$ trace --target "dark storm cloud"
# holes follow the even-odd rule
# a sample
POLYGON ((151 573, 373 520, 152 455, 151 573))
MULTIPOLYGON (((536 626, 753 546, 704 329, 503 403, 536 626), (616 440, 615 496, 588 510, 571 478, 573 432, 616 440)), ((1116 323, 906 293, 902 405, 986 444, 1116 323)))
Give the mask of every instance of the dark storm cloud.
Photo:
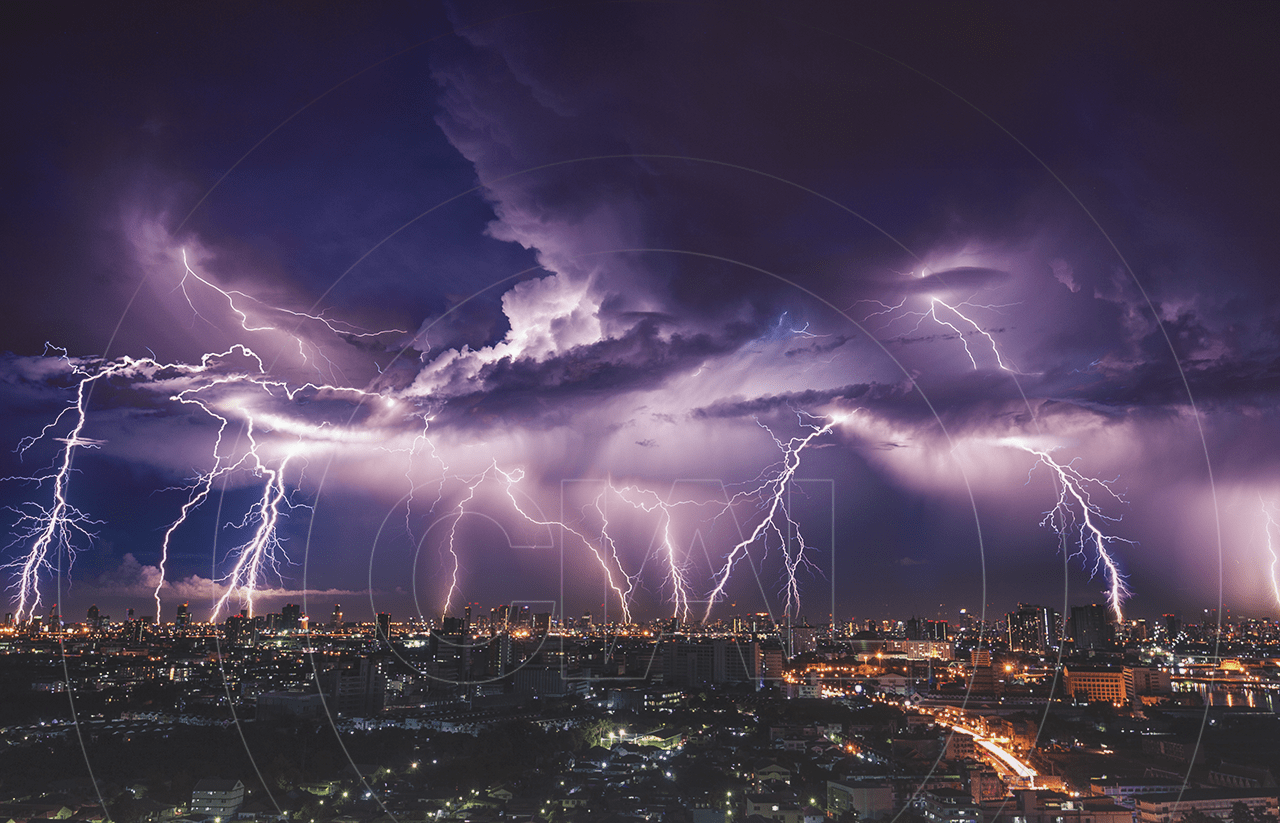
POLYGON ((725 328, 721 337, 708 334, 663 334, 658 318, 646 317, 621 336, 578 347, 544 360, 506 357, 482 367, 474 380, 466 383, 475 390, 449 399, 440 417, 448 423, 490 425, 498 421, 532 427, 563 425, 569 418, 582 413, 584 403, 611 399, 618 394, 663 386, 673 375, 690 372, 710 360, 737 351, 756 331, 744 326, 725 328))
MULTIPOLYGON (((937 455, 967 444, 979 462, 1000 467, 973 480, 973 489, 998 501, 1027 480, 1027 453, 991 444, 1005 437, 1039 433, 1090 470, 1103 465, 1136 488, 1204 477, 1178 363, 1186 370, 1191 395, 1221 411, 1203 421, 1226 476, 1248 476, 1233 444, 1248 430, 1240 418, 1275 404, 1274 293, 1252 274, 1266 258, 1255 246, 1223 244, 1222 211, 1203 221, 1202 201, 1186 198, 1177 169, 1194 163, 1211 141, 1187 129, 1162 101, 1171 91, 1160 57, 1139 71, 1085 20, 1032 21, 1026 37, 993 35, 1020 24, 984 12, 943 11, 911 31, 874 13, 840 30, 903 59, 909 67, 785 20, 702 14, 703 8, 627 8, 625 26, 575 7, 575 30, 586 47, 563 43, 563 18, 531 15, 466 33, 466 44, 434 63, 444 88, 442 127, 475 166, 499 217, 490 232, 534 248, 548 269, 589 285, 589 299, 616 312, 609 335, 625 338, 635 311, 661 311, 666 329, 713 334, 728 317, 756 327, 739 341, 744 353, 786 313, 814 321, 813 331, 834 336, 792 343, 788 360, 844 354, 842 375, 825 374, 807 391, 753 391, 697 404, 691 418, 702 421, 751 420, 824 407, 859 408, 871 423, 855 437, 888 466, 908 464, 906 485, 952 496, 961 481, 939 469, 937 455), (885 345, 899 367, 870 380, 860 369, 881 355, 856 350, 860 335, 785 282, 733 264, 668 253, 608 253, 634 248, 694 251, 764 269, 826 297, 885 345), (976 329, 949 315, 920 322, 934 297, 962 307, 976 329), (912 71, 913 67, 974 98, 982 113, 912 71), (910 315, 894 323, 871 314, 900 303, 910 315), (998 37, 1000 54, 971 48, 982 37, 998 37), (1020 146, 983 115, 987 112, 1024 144, 1020 146), (1183 135, 1187 145, 1173 146, 1164 132, 1183 135), (1000 369, 990 348, 998 348, 1010 368, 1000 369), (525 168, 579 160, 524 175, 525 168), (831 198, 859 217, 799 187, 831 198)), ((505 411, 485 419, 533 426, 570 420, 574 404, 627 385, 647 385, 638 360, 592 362, 605 348, 586 347, 564 361, 514 358, 484 372, 484 389, 520 402, 500 405, 478 393, 467 402, 505 411)), ((1045 540, 1023 527, 1040 520, 1002 501, 992 515, 1011 545, 1045 540)), ((1148 517, 1152 544, 1181 545, 1187 539, 1148 517)), ((1181 490, 1138 502, 1156 508, 1197 495, 1181 490)), ((627 352, 668 368, 660 352, 641 347, 627 352)), ((930 568, 949 576, 955 565, 941 556, 930 568)), ((1049 503, 1029 501, 1033 516, 1049 503)), ((896 556, 919 557, 905 544, 896 556)))
POLYGON ((850 340, 852 336, 842 335, 835 335, 827 339, 814 340, 806 345, 788 349, 784 352, 784 356, 790 358, 811 355, 821 355, 837 350, 850 340))
MULTIPOLYGON (((635 9, 620 14, 575 8, 574 40, 566 43, 562 13, 519 16, 465 31, 455 51, 437 53, 434 64, 443 90, 441 126, 473 163, 499 214, 491 232, 537 249, 552 270, 591 280, 594 299, 610 307, 623 330, 635 321, 627 307, 654 307, 695 334, 744 309, 763 332, 779 308, 804 302, 789 285, 738 267, 672 255, 627 256, 626 266, 594 266, 610 248, 676 249, 716 254, 783 275, 857 307, 860 300, 1006 300, 1011 306, 997 322, 982 316, 978 327, 1021 357, 1040 361, 1021 380, 1022 390, 1069 396, 1084 404, 1177 404, 1177 371, 1152 313, 1098 230, 1030 155, 981 116, 914 70, 999 91, 999 112, 1030 102, 1033 85, 1006 82, 981 85, 997 67, 969 52, 964 62, 945 62, 961 41, 949 41, 938 55, 912 53, 907 68, 839 37, 824 36, 799 19, 780 20, 766 13, 704 17, 704 9, 635 9), (931 244, 969 249, 968 258, 1023 245, 1022 266, 1037 265, 1037 290, 1004 265, 932 265, 923 278, 895 275, 921 264, 874 229, 816 197, 752 172, 766 172, 859 208, 874 196, 868 215, 927 259, 931 244), (902 182, 926 161, 932 177, 904 185, 916 212, 907 219, 879 187, 886 168, 902 182), (1106 357, 1117 365, 1094 369, 1092 381, 1061 379, 1106 357), (740 165, 750 172, 698 162, 698 158, 740 165), (1003 207, 990 200, 995 186, 1004 186, 1003 207), (704 24, 715 36, 691 38, 704 24)), ((998 376, 943 378, 924 376, 929 395, 954 421, 1016 399, 1020 387, 998 376)), ((925 360, 945 345, 980 344, 977 331, 928 323, 882 334, 889 345, 917 344, 925 360)), ((1224 334, 1225 317, 1201 321, 1185 313, 1164 322, 1181 360, 1224 334)), ((1267 368, 1219 354, 1212 371, 1198 374, 1192 385, 1211 395, 1267 368)), ((522 386, 543 373, 555 392, 566 384, 556 369, 509 365, 488 372, 487 388, 506 378, 522 386)), ((1054 60, 1070 60, 1068 41, 1036 61, 1050 84, 1068 85, 1054 60)), ((892 41, 896 21, 871 12, 861 23, 892 41)), ((1158 300, 1198 274, 1187 270, 1176 280, 1152 285, 1158 300)), ((1142 176, 1141 162, 1125 160, 1139 186, 1154 192, 1162 183, 1142 176)), ((1063 133, 1091 128, 1088 122, 1052 119, 1063 133)), ((598 366, 602 387, 618 372, 604 362, 598 366)), ((485 14, 469 7, 454 13, 460 23, 485 14)), ((1097 99, 1094 113, 1112 115, 1109 99, 1097 99)), ((1066 14, 1060 23, 1073 31, 1085 23, 1066 14)), ((1066 151, 1059 138, 1037 146, 1066 151)), ((987 25, 969 18, 957 30, 987 25)), ((925 33, 947 21, 924 21, 925 33)), ((1132 127, 1155 130, 1154 119, 1132 127)), ((1005 44, 1023 59, 1022 45, 1005 44)))
MULTIPOLYGON (((621 23, 613 12, 581 7, 573 9, 575 38, 564 44, 562 12, 520 17, 466 31, 457 53, 436 57, 437 77, 444 87, 442 128, 474 163, 500 218, 491 231, 539 249, 553 269, 571 273, 584 267, 577 255, 619 248, 671 249, 718 255, 813 284, 829 266, 826 257, 901 249, 865 222, 821 198, 862 205, 887 157, 897 166, 932 150, 928 129, 903 142, 909 123, 900 123, 893 136, 872 124, 908 112, 898 96, 911 82, 841 42, 761 15, 712 16, 706 9, 627 9, 621 23), (717 34, 710 38, 693 35, 706 25, 717 34), (802 66, 790 58, 805 53, 802 66)), ((701 267, 688 260, 668 257, 604 277, 597 288, 618 302, 642 305, 648 299, 691 318, 714 315, 737 303, 776 306, 798 296, 778 281, 730 267, 701 267)), ((917 121, 923 109, 914 107, 906 120, 917 121)))
MULTIPOLYGON (((779 411, 807 411, 838 401, 852 401, 864 399, 870 394, 880 394, 893 391, 893 389, 865 384, 851 384, 839 388, 824 390, 813 390, 747 399, 737 398, 720 401, 709 406, 693 409, 692 417, 703 419, 730 418, 744 418, 772 415, 779 411)), ((847 408, 850 404, 842 404, 847 408)))

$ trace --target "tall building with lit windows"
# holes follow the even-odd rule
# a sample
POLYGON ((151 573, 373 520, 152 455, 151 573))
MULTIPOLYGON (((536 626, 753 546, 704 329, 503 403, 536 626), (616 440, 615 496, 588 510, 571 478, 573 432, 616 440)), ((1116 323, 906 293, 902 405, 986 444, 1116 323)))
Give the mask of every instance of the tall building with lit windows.
POLYGON ((1009 648, 1014 651, 1041 653, 1046 653, 1053 646, 1054 633, 1053 629, 1055 621, 1053 611, 1047 607, 1019 603, 1017 609, 1007 615, 1008 637, 1009 648))

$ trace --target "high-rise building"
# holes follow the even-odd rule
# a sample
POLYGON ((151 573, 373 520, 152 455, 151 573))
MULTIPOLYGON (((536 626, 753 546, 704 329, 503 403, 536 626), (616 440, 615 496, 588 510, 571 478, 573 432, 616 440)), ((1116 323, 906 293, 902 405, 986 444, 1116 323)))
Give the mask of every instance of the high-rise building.
POLYGON ((907 640, 923 641, 946 641, 949 636, 949 627, 946 621, 923 619, 912 616, 905 624, 905 635, 907 640))
POLYGON ((468 679, 470 662, 468 637, 465 632, 464 619, 446 616, 442 620, 442 628, 431 635, 431 649, 435 666, 439 676, 447 680, 464 681, 468 679))
POLYGON ((512 647, 512 641, 509 633, 503 631, 491 639, 486 651, 485 667, 488 677, 500 677, 506 674, 511 667, 512 647))
POLYGON ((331 616, 330 625, 336 628, 342 626, 344 617, 341 605, 339 604, 335 604, 331 616))
MULTIPOLYGON (((720 638, 707 641, 666 640, 661 647, 664 682, 685 687, 719 683, 754 682, 766 675, 768 652, 756 641, 739 642, 735 639, 720 638)), ((781 648, 777 654, 781 666, 781 648)))
POLYGON ((392 638, 391 617, 389 613, 381 612, 377 614, 376 625, 376 638, 378 642, 389 646, 392 638))
POLYGON ((1110 619, 1107 608, 1099 604, 1092 604, 1085 606, 1072 606, 1071 611, 1071 633, 1076 650, 1107 650, 1114 646, 1114 627, 1110 619))
POLYGON ((319 682, 333 711, 340 716, 360 716, 369 717, 381 712, 385 704, 386 692, 386 679, 379 664, 372 657, 363 657, 356 661, 350 661, 320 675, 319 682))
POLYGON ((792 656, 816 651, 817 645, 816 637, 817 633, 816 628, 806 623, 802 625, 788 626, 788 634, 790 645, 790 652, 792 656))
POLYGON ((992 658, 988 648, 975 648, 970 652, 971 664, 971 678, 968 689, 971 694, 986 696, 996 694, 998 690, 992 658))
POLYGON ((189 604, 184 602, 177 607, 175 622, 175 627, 178 634, 186 634, 190 621, 189 604))
POLYGON ((1045 653, 1052 647, 1054 621, 1052 610, 1046 607, 1020 603, 1015 611, 1007 615, 1008 644, 1011 650, 1024 652, 1045 653))
POLYGON ((252 622, 247 614, 247 610, 243 610, 237 615, 229 615, 224 624, 224 631, 227 641, 233 645, 240 645, 249 643, 252 638, 252 622))
POLYGON ((281 614, 281 623, 280 628, 285 630, 296 631, 301 630, 301 606, 290 603, 283 606, 281 614))

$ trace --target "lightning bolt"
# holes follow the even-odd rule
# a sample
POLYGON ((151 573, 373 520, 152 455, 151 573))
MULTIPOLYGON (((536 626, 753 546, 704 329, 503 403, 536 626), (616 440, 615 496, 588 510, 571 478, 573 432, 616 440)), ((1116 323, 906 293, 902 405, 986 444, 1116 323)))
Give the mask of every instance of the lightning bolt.
POLYGON ((297 332, 307 320, 319 324, 330 333, 349 339, 373 338, 394 334, 407 334, 405 330, 396 329, 368 331, 344 322, 331 320, 323 315, 291 310, 267 304, 244 292, 232 289, 224 289, 209 279, 197 273, 190 265, 185 247, 181 252, 184 272, 177 286, 195 316, 205 320, 197 308, 187 282, 193 280, 221 297, 238 320, 239 325, 245 332, 283 332, 293 339, 298 347, 298 352, 304 364, 310 364, 312 360, 318 358, 324 360, 330 368, 329 377, 333 380, 336 367, 319 348, 306 342, 297 332), (259 325, 262 321, 251 320, 249 310, 259 314, 277 314, 298 320, 293 332, 276 325, 259 325), (252 310, 243 304, 252 303, 252 310))
POLYGON ((515 494, 515 489, 524 477, 524 472, 521 468, 508 471, 499 468, 495 462, 490 468, 502 478, 507 496, 514 510, 533 525, 558 528, 575 537, 592 552, 605 574, 607 584, 619 599, 625 622, 631 623, 631 596, 634 586, 634 580, 619 568, 619 575, 628 581, 625 585, 618 582, 603 544, 607 542, 616 559, 616 547, 607 535, 607 531, 602 531, 602 540, 595 543, 585 535, 568 525, 559 521, 547 521, 530 514, 521 505, 515 494))
POLYGON ((1104 524, 1119 522, 1121 518, 1105 515, 1094 499, 1094 493, 1100 493, 1119 503, 1126 501, 1109 486, 1111 482, 1083 475, 1074 465, 1075 461, 1063 464, 1053 459, 1049 450, 1037 448, 1013 437, 1001 442, 1024 450, 1038 458, 1031 471, 1041 464, 1053 472, 1058 484, 1059 494, 1054 506, 1046 512, 1042 525, 1051 528, 1065 540, 1070 539, 1079 547, 1072 555, 1087 558, 1091 547, 1093 558, 1092 575, 1102 574, 1107 585, 1107 601, 1116 619, 1123 620, 1122 602, 1131 594, 1124 576, 1109 548, 1110 544, 1118 542, 1136 545, 1135 541, 1108 534, 1104 529, 1104 524))
POLYGON ((766 472, 758 485, 736 494, 730 499, 731 505, 747 498, 760 500, 765 513, 747 537, 737 543, 728 553, 709 594, 703 620, 708 620, 714 604, 722 599, 733 569, 753 544, 761 543, 767 551, 770 536, 775 537, 783 555, 784 571, 785 613, 798 615, 799 605, 798 571, 801 566, 812 566, 805 554, 806 545, 797 523, 791 518, 784 499, 799 467, 801 452, 814 441, 847 419, 847 415, 836 415, 821 425, 801 419, 802 425, 810 431, 802 437, 793 437, 784 442, 765 426, 759 423, 784 453, 780 468, 773 474, 766 472), (798 541, 794 551, 789 544, 793 533, 798 541))
POLYGON ((1266 540, 1266 545, 1272 559, 1269 568, 1269 579, 1275 601, 1280 606, 1280 575, 1278 575, 1278 567, 1280 567, 1280 556, 1273 541, 1272 529, 1280 530, 1280 525, 1273 510, 1276 504, 1268 504, 1260 499, 1263 515, 1266 521, 1264 525, 1264 533, 1266 540))
MULTIPOLYGON (((590 505, 599 527, 547 519, 530 511, 522 500, 525 469, 500 466, 496 460, 477 476, 453 476, 430 435, 431 415, 397 398, 329 381, 294 383, 271 376, 262 357, 247 345, 238 342, 225 351, 204 354, 197 363, 163 362, 157 358, 71 359, 64 350, 48 347, 66 363, 75 395, 39 433, 22 439, 17 450, 24 455, 40 441, 60 444, 49 470, 27 477, 5 478, 50 489, 50 502, 19 506, 13 546, 23 546, 22 556, 5 566, 14 571, 18 618, 29 619, 41 605, 41 582, 57 569, 59 556, 70 566, 76 552, 95 540, 94 527, 101 524, 73 505, 70 489, 74 462, 80 450, 97 448, 105 442, 89 437, 90 397, 96 386, 113 381, 134 390, 157 393, 207 419, 212 431, 208 463, 191 480, 166 490, 184 495, 175 517, 163 530, 159 543, 158 579, 152 592, 158 616, 175 541, 192 518, 231 477, 249 478, 260 491, 240 517, 222 525, 244 536, 219 562, 211 621, 237 604, 252 615, 259 590, 289 562, 280 528, 293 510, 307 505, 296 500, 310 455, 344 445, 402 453, 408 456, 405 528, 412 539, 419 482, 414 463, 427 457, 439 467, 431 513, 448 497, 454 498, 446 549, 453 564, 443 607, 447 615, 459 591, 463 552, 458 522, 476 503, 480 487, 487 482, 501 487, 513 513, 532 525, 557 529, 592 552, 628 624, 640 575, 650 556, 658 559, 674 616, 687 619, 695 601, 691 567, 676 541, 677 522, 687 507, 719 506, 712 523, 737 507, 752 506, 760 519, 751 535, 727 552, 723 568, 715 573, 709 605, 722 596, 733 568, 754 545, 780 549, 787 612, 799 610, 798 572, 808 564, 805 539, 785 503, 804 449, 840 422, 800 415, 806 434, 784 440, 760 423, 782 453, 782 459, 723 503, 668 499, 640 485, 618 486, 611 479, 590 505), (421 422, 421 429, 406 449, 387 446, 384 433, 362 424, 313 423, 288 410, 316 400, 340 401, 355 413, 362 408, 421 422), (614 500, 657 521, 656 536, 639 570, 629 571, 608 510, 614 500)), ((183 273, 177 287, 199 319, 195 290, 206 288, 226 304, 237 328, 246 333, 277 332, 295 341, 304 363, 324 359, 322 352, 275 320, 313 323, 344 338, 372 337, 404 331, 365 332, 317 314, 275 308, 243 292, 220 287, 192 266, 183 250, 183 273)), ((787 329, 794 336, 813 337, 806 327, 787 329)))
MULTIPOLYGON (((672 534, 673 518, 673 508, 682 504, 662 500, 656 492, 629 485, 618 490, 610 482, 605 490, 595 499, 595 508, 602 520, 602 539, 608 542, 613 560, 621 569, 621 563, 614 541, 608 534, 608 523, 604 502, 609 492, 635 509, 651 514, 659 512, 660 547, 658 553, 666 569, 665 582, 671 591, 670 600, 673 605, 673 617, 687 619, 689 615, 691 586, 685 565, 682 561, 672 534)), ((628 577, 628 596, 634 585, 634 579, 628 577)))
POLYGON ((50 554, 66 556, 68 569, 74 560, 77 539, 92 541, 96 535, 89 529, 102 522, 90 518, 68 500, 68 486, 77 448, 97 448, 101 443, 83 437, 86 420, 85 410, 89 383, 107 373, 90 374, 82 366, 71 361, 63 351, 63 359, 70 363, 73 373, 84 376, 77 386, 75 400, 34 438, 24 438, 17 450, 22 455, 37 442, 50 434, 67 415, 73 416, 74 423, 66 436, 59 439, 64 448, 49 472, 41 475, 8 479, 34 483, 39 486, 51 484, 53 501, 48 507, 30 502, 19 508, 10 508, 18 515, 15 538, 8 547, 32 541, 26 556, 4 566, 18 571, 16 620, 20 623, 34 615, 42 601, 39 589, 39 577, 55 570, 50 554))
POLYGON ((866 315, 864 321, 877 317, 888 317, 887 321, 881 326, 882 331, 903 318, 916 318, 916 324, 906 333, 918 333, 927 319, 939 325, 952 331, 959 340, 974 370, 980 369, 977 355, 970 346, 968 338, 974 335, 981 337, 990 348, 995 363, 1001 370, 1014 374, 1022 374, 1006 362, 993 335, 962 310, 979 309, 999 312, 1009 305, 978 304, 968 300, 951 304, 935 296, 929 298, 928 308, 921 311, 905 309, 907 297, 893 307, 877 300, 862 300, 857 303, 870 303, 880 306, 881 310, 866 315))
MULTIPOLYGON (((96 385, 118 378, 138 381, 156 390, 172 384, 177 390, 168 399, 179 404, 195 406, 216 421, 211 467, 181 489, 189 493, 177 516, 164 531, 160 545, 159 577, 154 593, 158 615, 162 613, 161 596, 174 536, 210 496, 216 482, 234 472, 245 472, 262 480, 262 493, 235 528, 253 532, 247 541, 230 551, 231 569, 216 581, 226 587, 214 608, 212 620, 237 596, 252 611, 255 592, 269 574, 278 574, 281 557, 287 561, 277 529, 283 516, 298 505, 289 500, 289 464, 315 446, 333 442, 369 440, 371 436, 253 408, 252 396, 297 402, 304 391, 308 397, 340 397, 359 404, 380 399, 393 404, 395 400, 348 386, 309 382, 297 387, 270 377, 261 357, 247 346, 238 343, 226 351, 204 354, 198 364, 164 363, 155 358, 122 357, 115 360, 72 360, 62 348, 46 346, 60 356, 75 380, 74 397, 40 433, 21 439, 17 449, 21 456, 42 440, 56 440, 62 445, 49 471, 38 475, 5 479, 51 486, 51 502, 46 505, 30 502, 12 510, 17 514, 14 540, 7 546, 27 545, 22 557, 5 565, 16 572, 16 617, 29 620, 41 603, 40 580, 55 569, 54 557, 65 556, 69 568, 81 543, 93 541, 92 527, 99 524, 71 503, 68 488, 77 451, 102 445, 84 434, 89 421, 89 398, 96 385), (245 448, 238 456, 225 450, 225 438, 233 416, 243 420, 245 448), (259 431, 272 431, 275 440, 292 436, 293 442, 277 460, 268 459, 259 431), (62 438, 52 436, 70 420, 69 430, 62 438), (229 401, 215 395, 235 393, 229 401), (237 367, 241 359, 249 368, 237 367)), ((183 250, 184 273, 179 286, 194 312, 196 308, 188 288, 189 279, 221 294, 245 332, 281 331, 296 340, 305 362, 308 350, 301 337, 277 326, 256 323, 242 304, 251 300, 257 308, 319 323, 328 331, 347 337, 370 337, 403 331, 365 332, 318 315, 270 307, 242 292, 222 289, 192 269, 183 250)))
POLYGON ((496 470, 496 462, 490 468, 467 483, 467 493, 456 506, 447 541, 447 550, 453 561, 450 583, 443 608, 443 614, 448 615, 451 609, 452 600, 458 590, 461 561, 457 551, 457 526, 466 510, 466 506, 474 499, 476 491, 479 486, 488 475, 491 470, 496 470))

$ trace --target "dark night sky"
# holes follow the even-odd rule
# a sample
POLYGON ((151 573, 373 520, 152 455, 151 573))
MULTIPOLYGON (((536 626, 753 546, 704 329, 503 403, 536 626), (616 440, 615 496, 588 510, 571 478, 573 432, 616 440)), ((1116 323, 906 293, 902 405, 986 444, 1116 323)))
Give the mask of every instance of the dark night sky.
MULTIPOLYGON (((929 4, 866 7, 843 4, 590 3, 93 5, 57 2, 4 8, 0 261, 10 296, 0 304, 0 392, 6 417, 5 475, 0 495, 10 508, 9 561, 25 561, 55 500, 77 380, 96 374, 65 494, 92 524, 70 571, 58 550, 40 580, 41 607, 153 610, 163 536, 209 471, 219 472, 206 499, 174 533, 161 594, 166 620, 182 599, 204 610, 220 598, 277 471, 292 509, 279 525, 278 572, 256 577, 258 610, 301 599, 312 614, 441 613, 453 573, 448 537, 459 547, 457 602, 564 601, 568 612, 621 608, 604 568, 639 617, 674 612, 681 591, 699 616, 728 554, 766 515, 768 499, 747 494, 787 470, 781 445, 839 419, 803 449, 786 498, 814 566, 797 570, 802 614, 839 616, 944 615, 1031 600, 1059 608, 1104 597, 1092 547, 1043 525, 1063 489, 1028 447, 1110 486, 1086 485, 1132 593, 1127 610, 1136 617, 1224 605, 1241 614, 1277 614, 1268 537, 1280 543, 1280 428, 1275 424, 1280 348, 1275 143, 1280 74, 1272 58, 1280 9, 1265 4, 929 4), (8 454, 56 418, 44 441, 8 454), (205 362, 238 344, 253 351, 205 362)), ((786 609, 784 558, 798 543, 786 528, 750 545, 712 614, 786 609)))

